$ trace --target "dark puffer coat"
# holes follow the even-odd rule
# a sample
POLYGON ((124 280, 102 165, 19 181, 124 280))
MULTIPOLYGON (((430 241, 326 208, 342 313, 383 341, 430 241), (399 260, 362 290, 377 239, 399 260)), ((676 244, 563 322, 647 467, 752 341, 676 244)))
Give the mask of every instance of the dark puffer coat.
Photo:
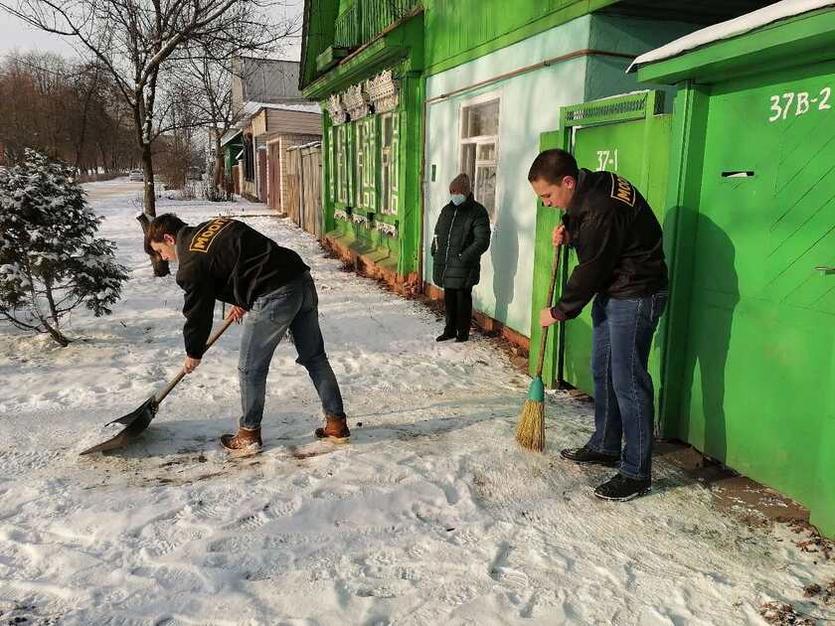
POLYGON ((471 193, 461 205, 456 206, 451 202, 443 208, 435 228, 431 249, 433 257, 433 282, 440 287, 452 289, 471 288, 480 281, 480 257, 489 247, 491 230, 488 213, 484 206, 474 200, 471 193))

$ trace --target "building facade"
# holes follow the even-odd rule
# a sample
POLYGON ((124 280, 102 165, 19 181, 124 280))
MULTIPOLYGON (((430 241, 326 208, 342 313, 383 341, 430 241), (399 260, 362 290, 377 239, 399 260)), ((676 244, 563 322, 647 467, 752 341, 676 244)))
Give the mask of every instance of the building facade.
POLYGON ((492 249, 484 256, 482 281, 473 294, 480 324, 500 331, 524 346, 529 339, 536 202, 526 185, 526 168, 538 150, 540 133, 556 128, 559 105, 637 89, 637 80, 623 72, 636 55, 709 23, 761 6, 763 2, 705 0, 670 9, 653 2, 582 2, 566 0, 520 1, 507 11, 507 3, 492 0, 447 2, 434 0, 306 0, 300 80, 303 96, 320 101, 323 109, 323 177, 324 242, 363 271, 381 277, 400 291, 441 294, 432 283, 431 234, 441 207, 448 201, 448 182, 460 171, 468 172, 475 183, 475 197, 489 209, 493 225, 492 249))

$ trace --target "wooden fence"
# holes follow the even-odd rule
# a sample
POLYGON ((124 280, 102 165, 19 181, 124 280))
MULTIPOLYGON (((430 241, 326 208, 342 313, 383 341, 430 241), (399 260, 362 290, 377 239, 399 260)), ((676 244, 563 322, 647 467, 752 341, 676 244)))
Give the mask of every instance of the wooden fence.
POLYGON ((313 142, 305 145, 291 147, 286 151, 287 159, 287 172, 286 183, 288 187, 288 214, 296 224, 319 239, 322 235, 321 174, 321 142, 313 142))

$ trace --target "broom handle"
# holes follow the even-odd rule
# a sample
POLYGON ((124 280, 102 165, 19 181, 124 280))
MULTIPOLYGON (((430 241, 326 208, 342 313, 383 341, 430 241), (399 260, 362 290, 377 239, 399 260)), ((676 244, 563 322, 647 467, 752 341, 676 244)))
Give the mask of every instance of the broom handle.
MULTIPOLYGON (((179 373, 172 379, 165 389, 162 390, 156 397, 157 404, 161 403, 162 401, 182 379, 186 374, 185 369, 181 369, 179 373)), ((224 322, 210 337, 207 342, 205 350, 209 349, 229 327, 234 321, 231 316, 224 320, 224 322)))
MULTIPOLYGON (((547 299, 548 306, 551 307, 553 303, 553 297, 558 276, 560 262, 561 250, 561 246, 556 246, 554 256, 552 263, 551 279, 548 292, 547 299)), ((545 327, 541 333, 536 375, 539 378, 542 374, 544 363, 545 350, 549 327, 545 327)))

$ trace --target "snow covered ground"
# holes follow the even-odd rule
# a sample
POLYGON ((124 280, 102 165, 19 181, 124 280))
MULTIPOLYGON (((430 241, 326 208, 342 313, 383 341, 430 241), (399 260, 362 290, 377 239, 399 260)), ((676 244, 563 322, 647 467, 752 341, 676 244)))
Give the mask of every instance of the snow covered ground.
MULTIPOLYGON (((758 608, 769 600, 792 601, 818 615, 826 608, 803 604, 803 586, 835 579, 835 563, 802 551, 786 527, 752 528, 715 509, 710 492, 662 459, 657 461, 654 493, 625 505, 596 501, 590 490, 610 473, 559 462, 559 447, 584 443, 591 428, 590 407, 561 394, 548 398, 548 452, 542 456, 525 453, 514 446, 513 431, 528 381, 493 344, 478 335, 469 344, 435 344, 441 325, 424 305, 397 298, 370 281, 341 271, 339 261, 326 258, 314 240, 288 222, 266 217, 244 218, 256 228, 300 252, 312 267, 320 292, 321 321, 332 363, 341 383, 354 437, 344 446, 311 442, 320 414, 314 390, 288 343, 280 347, 271 370, 264 428, 266 451, 251 459, 227 460, 217 447, 217 436, 232 429, 238 406, 236 363, 239 328, 234 326, 205 357, 202 366, 169 395, 145 437, 129 449, 106 456, 78 457, 79 445, 108 420, 132 410, 176 372, 182 361, 181 294, 172 278, 153 279, 134 218, 139 187, 121 180, 89 186, 94 207, 105 219, 101 233, 115 241, 132 277, 112 316, 99 319, 77 312, 66 331, 78 340, 62 350, 45 337, 27 337, 5 326, 0 329, 0 488, 0 623, 116 624, 762 624, 758 608)), ((175 210, 192 224, 218 213, 263 215, 262 205, 163 201, 157 211, 175 210)))

